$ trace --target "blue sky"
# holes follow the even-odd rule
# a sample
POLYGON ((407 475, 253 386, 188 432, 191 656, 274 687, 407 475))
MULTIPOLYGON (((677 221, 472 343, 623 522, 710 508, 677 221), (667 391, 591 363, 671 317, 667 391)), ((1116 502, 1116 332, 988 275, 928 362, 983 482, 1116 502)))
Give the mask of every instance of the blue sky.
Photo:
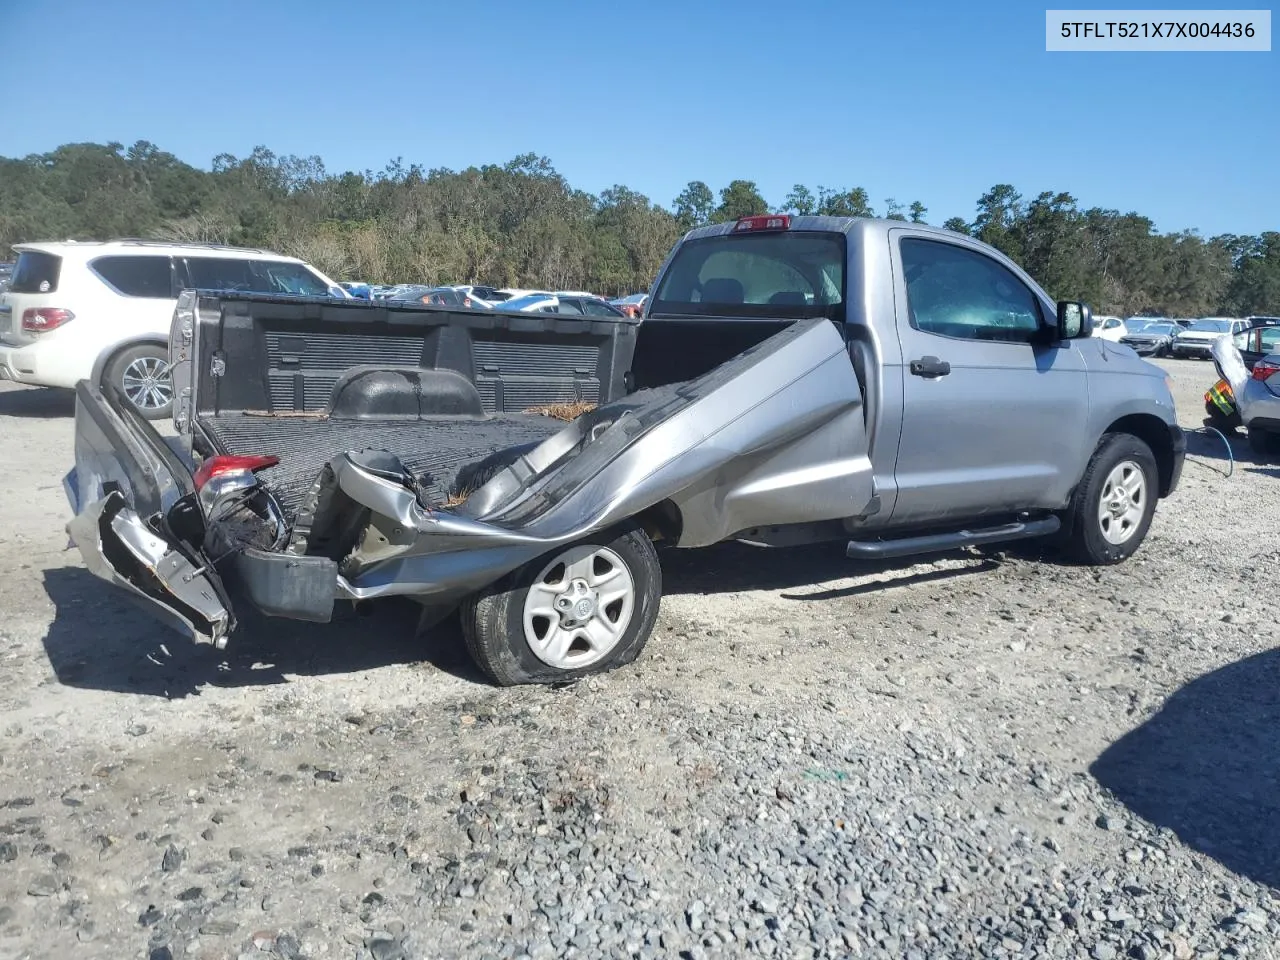
POLYGON ((880 211, 887 197, 925 202, 932 223, 957 214, 971 220, 977 198, 995 183, 1010 182, 1027 197, 1044 190, 1069 191, 1084 205, 1137 211, 1153 218, 1160 230, 1197 229, 1206 236, 1280 229, 1280 53, 1046 53, 1044 5, 720 0, 613 2, 475 0, 449 4, 400 0, 220 0, 216 3, 175 0, 0 0, 0 21, 9 91, 0 123, 0 155, 43 152, 67 141, 150 141, 201 167, 222 151, 242 156, 261 143, 281 154, 320 155, 330 170, 379 168, 396 156, 431 167, 500 163, 529 150, 549 157, 572 184, 594 192, 621 182, 668 206, 687 181, 700 178, 717 190, 734 177, 755 180, 770 203, 780 203, 794 183, 865 188, 880 211))

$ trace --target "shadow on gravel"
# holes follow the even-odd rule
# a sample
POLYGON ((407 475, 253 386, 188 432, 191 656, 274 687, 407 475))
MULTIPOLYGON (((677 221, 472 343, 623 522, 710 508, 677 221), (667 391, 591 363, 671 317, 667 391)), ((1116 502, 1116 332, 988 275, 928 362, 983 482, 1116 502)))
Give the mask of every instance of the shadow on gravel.
POLYGON ((1133 812, 1157 826, 1172 829, 1185 844, 1213 858, 1235 872, 1280 889, 1280 652, 1279 648, 1240 661, 1196 679, 1174 694, 1157 714, 1110 746, 1090 767, 1091 774, 1133 812))
POLYGON ((1220 461, 1249 459, 1250 451, 1242 435, 1235 433, 1223 433, 1231 447, 1229 452, 1220 435, 1211 431, 1202 431, 1197 428, 1190 428, 1186 430, 1187 448, 1187 456, 1210 460, 1220 461))
POLYGON ((198 693, 204 684, 223 687, 272 685, 287 682, 287 675, 317 675, 350 673, 397 663, 428 662, 457 677, 479 682, 483 676, 469 664, 454 617, 423 635, 415 637, 420 609, 410 601, 383 601, 367 615, 356 615, 349 605, 338 604, 332 624, 311 624, 265 617, 246 610, 226 650, 197 645, 165 627, 119 592, 79 567, 46 570, 43 585, 55 608, 55 616, 43 643, 58 681, 68 686, 177 699, 198 693))
POLYGON ((0 391, 0 416, 37 418, 72 417, 75 411, 75 395, 73 391, 51 388, 27 388, 0 391))
POLYGON ((967 559, 972 565, 960 568, 944 568, 830 590, 782 595, 784 599, 807 600, 831 599, 994 570, 1000 565, 992 559, 982 559, 971 553, 954 553, 912 557, 876 562, 850 560, 845 555, 845 543, 837 543, 773 549, 728 543, 697 550, 667 550, 662 553, 663 589, 666 594, 708 594, 754 590, 773 590, 804 587, 839 578, 893 574, 921 564, 944 559, 967 559))

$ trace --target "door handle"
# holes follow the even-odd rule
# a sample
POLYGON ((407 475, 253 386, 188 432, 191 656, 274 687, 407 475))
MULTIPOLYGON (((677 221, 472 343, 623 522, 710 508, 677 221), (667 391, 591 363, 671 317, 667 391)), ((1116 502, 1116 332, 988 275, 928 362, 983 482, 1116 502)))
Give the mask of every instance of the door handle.
POLYGON ((932 356, 926 356, 917 360, 910 361, 909 370, 912 375, 928 378, 934 378, 949 375, 951 368, 948 362, 932 356))

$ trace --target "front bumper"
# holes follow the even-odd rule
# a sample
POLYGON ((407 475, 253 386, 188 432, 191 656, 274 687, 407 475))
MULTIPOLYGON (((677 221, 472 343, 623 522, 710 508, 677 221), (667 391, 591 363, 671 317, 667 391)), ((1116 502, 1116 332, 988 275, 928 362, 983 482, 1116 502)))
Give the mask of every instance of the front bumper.
POLYGON ((1171 348, 1172 353, 1177 356, 1190 356, 1203 357, 1207 358, 1211 356, 1212 346, 1212 342, 1199 342, 1185 343, 1175 342, 1171 348))
POLYGON ((1121 340, 1121 343, 1131 348, 1140 356, 1150 356, 1160 351, 1164 345, 1158 343, 1140 342, 1133 342, 1121 340))
POLYGON ((1161 493, 1165 497, 1171 495, 1176 489, 1183 471, 1187 447, 1187 437, 1185 431, 1176 424, 1169 425, 1172 456, 1168 478, 1161 493))

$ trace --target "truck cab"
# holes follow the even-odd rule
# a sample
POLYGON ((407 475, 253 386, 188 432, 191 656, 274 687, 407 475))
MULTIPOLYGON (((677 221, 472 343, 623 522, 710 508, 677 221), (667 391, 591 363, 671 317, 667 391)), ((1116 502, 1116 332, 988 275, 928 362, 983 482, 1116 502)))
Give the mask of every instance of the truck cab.
POLYGON ((1022 269, 998 251, 967 236, 923 225, 858 218, 768 215, 699 228, 687 234, 665 263, 645 311, 633 367, 639 385, 690 377, 801 319, 826 316, 842 334, 861 389, 878 508, 857 523, 862 530, 907 527, 1031 511, 1061 511, 1079 482, 1085 464, 1105 433, 1128 430, 1151 448, 1159 469, 1158 491, 1166 496, 1176 482, 1184 445, 1165 374, 1126 348, 1092 336, 1088 320, 1070 332, 1059 327, 1059 307, 1022 269))

